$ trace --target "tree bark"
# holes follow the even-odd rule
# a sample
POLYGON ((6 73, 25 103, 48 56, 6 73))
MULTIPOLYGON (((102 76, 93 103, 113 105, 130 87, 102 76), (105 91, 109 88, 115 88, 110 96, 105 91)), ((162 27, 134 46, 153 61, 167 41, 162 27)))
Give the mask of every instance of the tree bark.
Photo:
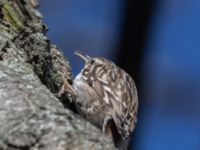
POLYGON ((47 31, 47 26, 42 23, 42 15, 34 8, 38 6, 37 0, 0 0, 0 149, 19 150, 19 149, 28 150, 46 149, 51 150, 65 150, 96 149, 109 150, 114 149, 111 139, 106 136, 97 128, 82 118, 71 110, 74 110, 73 104, 69 102, 68 98, 65 93, 58 97, 54 95, 60 91, 64 84, 70 86, 72 82, 70 70, 70 65, 58 48, 50 43, 48 39, 45 35, 47 31))

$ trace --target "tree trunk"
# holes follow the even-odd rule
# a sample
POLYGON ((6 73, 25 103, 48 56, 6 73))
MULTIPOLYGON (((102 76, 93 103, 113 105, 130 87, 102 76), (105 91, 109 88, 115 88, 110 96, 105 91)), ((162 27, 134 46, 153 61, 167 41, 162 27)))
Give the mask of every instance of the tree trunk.
MULTIPOLYGON (((46 149, 51 150, 67 150, 96 149, 109 150, 114 149, 111 139, 101 133, 101 131, 69 109, 69 108, 73 110, 73 105, 70 103, 66 94, 59 95, 59 97, 54 96, 65 86, 69 88, 72 81, 68 62, 60 51, 56 46, 51 44, 45 34, 47 31, 47 26, 42 23, 42 16, 35 8, 39 3, 35 0, 0 0, 0 149, 19 150, 19 149, 28 150, 46 149)), ((66 93, 68 88, 65 88, 65 93, 66 93)))

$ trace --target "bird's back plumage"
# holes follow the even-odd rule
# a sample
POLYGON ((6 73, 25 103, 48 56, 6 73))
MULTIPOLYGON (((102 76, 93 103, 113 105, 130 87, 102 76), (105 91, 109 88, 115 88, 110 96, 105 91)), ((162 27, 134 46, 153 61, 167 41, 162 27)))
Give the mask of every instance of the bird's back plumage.
POLYGON ((91 58, 87 55, 86 63, 79 76, 79 79, 84 83, 95 93, 96 101, 98 101, 98 105, 103 105, 99 108, 104 109, 97 113, 103 113, 105 116, 104 123, 102 123, 102 128, 105 129, 111 128, 111 133, 113 137, 115 143, 118 147, 122 147, 123 140, 125 144, 126 143, 131 134, 134 130, 137 119, 138 99, 136 87, 134 82, 132 78, 122 69, 118 67, 113 63, 104 58, 96 57, 98 58, 91 58))

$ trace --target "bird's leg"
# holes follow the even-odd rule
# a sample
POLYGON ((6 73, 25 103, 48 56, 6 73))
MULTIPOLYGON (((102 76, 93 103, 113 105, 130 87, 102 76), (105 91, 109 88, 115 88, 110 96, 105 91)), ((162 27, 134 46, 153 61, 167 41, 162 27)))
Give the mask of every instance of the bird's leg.
POLYGON ((105 132, 105 134, 110 136, 111 138, 112 136, 112 124, 111 126, 112 122, 111 124, 112 120, 111 122, 112 118, 110 116, 106 116, 103 123, 102 130, 104 134, 105 132))
POLYGON ((73 95, 76 96, 76 92, 75 91, 72 87, 68 82, 66 79, 65 75, 63 73, 59 72, 58 72, 62 77, 63 83, 61 87, 61 88, 58 93, 54 94, 56 96, 60 97, 64 94, 66 93, 69 98, 70 102, 72 102, 72 99, 71 98, 73 95))

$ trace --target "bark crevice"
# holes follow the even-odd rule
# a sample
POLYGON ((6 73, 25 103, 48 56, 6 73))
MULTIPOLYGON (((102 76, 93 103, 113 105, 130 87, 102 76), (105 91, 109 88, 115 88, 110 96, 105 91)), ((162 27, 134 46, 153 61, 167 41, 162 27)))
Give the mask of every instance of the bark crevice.
POLYGON ((34 7, 38 6, 37 0, 0 0, 0 104, 0 149, 11 150, 36 150, 38 149, 43 150, 90 149, 114 149, 112 142, 107 136, 103 135, 101 131, 90 123, 81 118, 81 117, 69 109, 74 110, 73 106, 68 99, 67 92, 56 97, 55 94, 57 94, 66 82, 68 87, 72 84, 71 69, 68 61, 60 51, 58 47, 49 42, 48 37, 46 38, 47 26, 42 23, 42 16, 34 7))

